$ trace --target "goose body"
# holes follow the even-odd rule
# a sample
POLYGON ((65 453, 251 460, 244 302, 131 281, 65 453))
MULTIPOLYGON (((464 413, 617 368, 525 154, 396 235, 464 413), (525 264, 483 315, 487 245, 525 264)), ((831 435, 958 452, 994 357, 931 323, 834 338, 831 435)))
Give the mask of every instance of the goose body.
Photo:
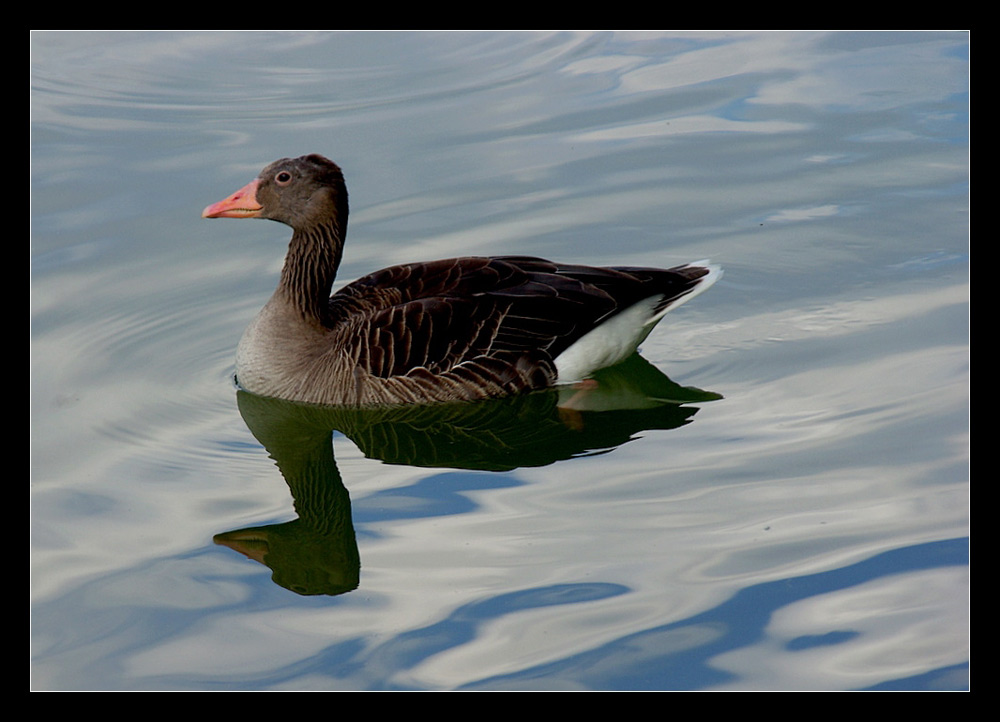
POLYGON ((366 405, 460 401, 517 393, 582 380, 598 369, 613 365, 630 356, 665 313, 707 289, 721 276, 721 270, 703 261, 667 269, 566 265, 530 257, 465 257, 395 266, 368 275, 330 294, 342 253, 348 214, 347 193, 340 168, 320 155, 272 162, 252 183, 203 211, 203 217, 267 218, 285 223, 294 229, 277 290, 245 332, 238 347, 236 363, 237 382, 248 391, 264 396, 328 405, 366 405))

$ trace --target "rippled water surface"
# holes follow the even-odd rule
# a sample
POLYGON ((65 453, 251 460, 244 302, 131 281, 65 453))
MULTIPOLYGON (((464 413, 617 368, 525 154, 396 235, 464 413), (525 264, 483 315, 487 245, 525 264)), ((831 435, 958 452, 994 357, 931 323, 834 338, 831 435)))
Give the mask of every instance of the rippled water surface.
POLYGON ((960 33, 34 33, 31 37, 31 684, 34 689, 334 690, 965 689, 968 684, 969 375, 968 35, 960 33), (556 394, 431 413, 362 414, 304 409, 237 394, 231 378, 239 335, 275 286, 289 230, 274 223, 201 220, 200 209, 242 186, 276 157, 324 153, 345 168, 353 209, 341 282, 391 263, 467 254, 528 254, 598 265, 672 265, 709 257, 726 270, 716 287, 667 317, 641 348, 646 361, 602 382, 604 410, 560 410, 556 394), (643 404, 645 379, 674 404, 643 404))

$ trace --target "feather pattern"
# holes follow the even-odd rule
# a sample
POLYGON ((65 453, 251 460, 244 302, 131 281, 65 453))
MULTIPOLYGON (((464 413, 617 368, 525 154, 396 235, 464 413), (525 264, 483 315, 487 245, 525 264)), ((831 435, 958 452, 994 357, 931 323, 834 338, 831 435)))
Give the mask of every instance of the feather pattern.
POLYGON ((294 229, 278 289, 245 333, 237 353, 237 379, 245 389, 262 395, 329 405, 360 405, 447 402, 518 393, 576 380, 628 357, 667 311, 710 287, 722 272, 704 262, 666 269, 569 265, 524 256, 466 257, 392 266, 359 279, 329 295, 342 254, 347 220, 347 193, 339 167, 320 155, 273 162, 257 179, 228 198, 205 209, 205 217, 263 217, 284 222, 294 229))

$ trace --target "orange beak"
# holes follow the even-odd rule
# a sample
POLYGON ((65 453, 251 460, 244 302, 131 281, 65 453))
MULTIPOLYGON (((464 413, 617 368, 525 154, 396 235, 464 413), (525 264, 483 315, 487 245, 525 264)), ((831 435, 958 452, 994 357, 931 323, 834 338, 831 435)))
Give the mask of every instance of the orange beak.
POLYGON ((256 179, 250 183, 223 200, 209 206, 205 208, 202 214, 202 218, 248 218, 259 217, 263 207, 256 201, 256 194, 260 179, 256 179))

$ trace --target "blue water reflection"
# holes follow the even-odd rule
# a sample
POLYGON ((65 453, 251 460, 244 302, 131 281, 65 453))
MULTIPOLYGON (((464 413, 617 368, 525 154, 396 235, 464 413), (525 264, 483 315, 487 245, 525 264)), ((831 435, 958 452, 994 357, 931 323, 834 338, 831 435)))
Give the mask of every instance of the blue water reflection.
POLYGON ((44 32, 31 35, 31 686, 39 689, 960 689, 968 685, 969 390, 968 33, 600 33, 44 32), (288 236, 277 224, 207 224, 199 211, 276 158, 310 152, 327 154, 345 169, 353 207, 341 281, 394 263, 467 254, 527 254, 597 265, 672 265, 708 257, 726 268, 719 285, 669 317, 643 345, 643 357, 681 386, 711 390, 722 399, 680 404, 693 413, 671 425, 622 426, 622 439, 533 464, 511 459, 497 467, 381 460, 356 439, 337 433, 330 450, 353 512, 358 567, 339 596, 299 594, 273 580, 255 536, 241 538, 241 554, 214 541, 231 530, 283 528, 299 519, 302 503, 241 416, 232 382, 233 353, 243 329, 274 288, 288 236))

